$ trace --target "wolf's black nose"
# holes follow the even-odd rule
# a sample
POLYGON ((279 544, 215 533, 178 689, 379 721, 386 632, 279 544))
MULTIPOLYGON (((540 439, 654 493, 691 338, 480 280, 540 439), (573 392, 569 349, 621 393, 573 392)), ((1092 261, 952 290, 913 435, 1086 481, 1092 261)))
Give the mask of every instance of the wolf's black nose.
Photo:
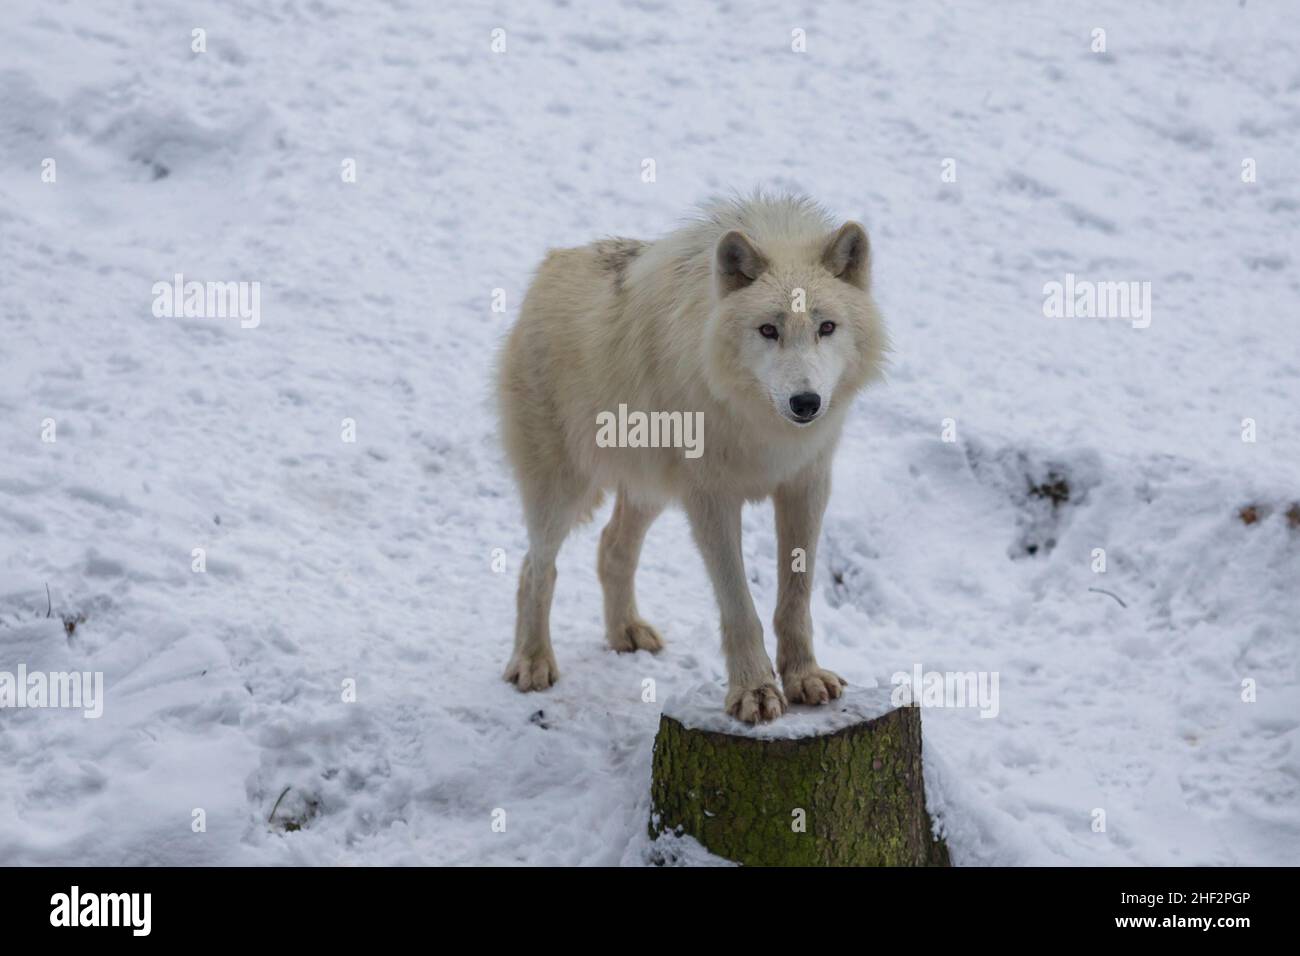
POLYGON ((808 420, 815 416, 820 407, 820 397, 817 393, 805 392, 794 395, 790 399, 791 410, 796 418, 802 420, 808 420))

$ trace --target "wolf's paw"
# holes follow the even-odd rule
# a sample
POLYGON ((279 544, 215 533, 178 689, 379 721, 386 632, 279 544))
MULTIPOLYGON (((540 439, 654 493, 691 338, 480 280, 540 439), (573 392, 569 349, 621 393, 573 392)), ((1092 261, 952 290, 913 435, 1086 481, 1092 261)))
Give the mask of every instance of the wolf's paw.
POLYGON ((505 680, 514 684, 522 692, 545 690, 557 681, 559 677, 558 668, 552 653, 548 652, 526 654, 516 653, 512 658, 503 676, 505 680))
POLYGON ((783 675, 782 682, 790 703, 818 705, 840 697, 848 683, 835 673, 825 669, 814 666, 808 669, 783 675))
POLYGON ((734 688, 728 691, 725 707, 728 714, 746 723, 756 723, 774 720, 784 714, 787 708, 786 697, 774 683, 765 683, 756 688, 734 688))
POLYGON ((636 619, 608 635, 608 642, 613 649, 621 653, 627 653, 643 650, 655 653, 663 649, 664 643, 661 637, 653 627, 643 621, 636 619))

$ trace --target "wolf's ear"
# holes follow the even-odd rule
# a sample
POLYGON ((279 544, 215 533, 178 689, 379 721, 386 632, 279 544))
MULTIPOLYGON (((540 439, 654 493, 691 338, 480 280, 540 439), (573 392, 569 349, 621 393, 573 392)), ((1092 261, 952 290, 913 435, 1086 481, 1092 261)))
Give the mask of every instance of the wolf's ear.
POLYGON ((716 274, 720 294, 725 295, 749 285, 759 277, 768 267, 767 261, 746 235, 738 230, 731 230, 720 239, 716 248, 716 274))
POLYGON ((868 237, 863 227, 855 221, 848 221, 838 230, 826 246, 822 258, 823 263, 833 275, 865 290, 869 282, 870 261, 868 237))

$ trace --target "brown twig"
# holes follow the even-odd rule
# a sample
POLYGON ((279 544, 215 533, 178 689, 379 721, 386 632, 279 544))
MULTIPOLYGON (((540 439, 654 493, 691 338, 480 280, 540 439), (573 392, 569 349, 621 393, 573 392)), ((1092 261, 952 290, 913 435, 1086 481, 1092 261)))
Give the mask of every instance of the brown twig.
POLYGON ((1088 591, 1108 595, 1117 601, 1121 607, 1127 608, 1127 604, 1117 595, 1110 591, 1102 589, 1089 587, 1088 591))
POLYGON ((284 797, 288 793, 291 788, 291 785, 285 787, 285 788, 277 799, 268 817, 268 824, 273 821, 274 815, 284 797))

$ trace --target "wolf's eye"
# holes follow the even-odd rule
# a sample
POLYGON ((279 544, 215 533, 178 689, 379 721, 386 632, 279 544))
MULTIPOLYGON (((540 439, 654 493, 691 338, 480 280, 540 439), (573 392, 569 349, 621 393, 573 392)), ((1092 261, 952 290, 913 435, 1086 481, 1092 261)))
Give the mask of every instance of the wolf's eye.
POLYGON ((836 326, 834 322, 830 321, 825 321, 820 324, 818 332, 820 336, 830 336, 835 330, 836 326))
POLYGON ((772 324, 768 323, 759 327, 759 331, 762 336, 767 339, 776 340, 779 335, 777 328, 772 324))

